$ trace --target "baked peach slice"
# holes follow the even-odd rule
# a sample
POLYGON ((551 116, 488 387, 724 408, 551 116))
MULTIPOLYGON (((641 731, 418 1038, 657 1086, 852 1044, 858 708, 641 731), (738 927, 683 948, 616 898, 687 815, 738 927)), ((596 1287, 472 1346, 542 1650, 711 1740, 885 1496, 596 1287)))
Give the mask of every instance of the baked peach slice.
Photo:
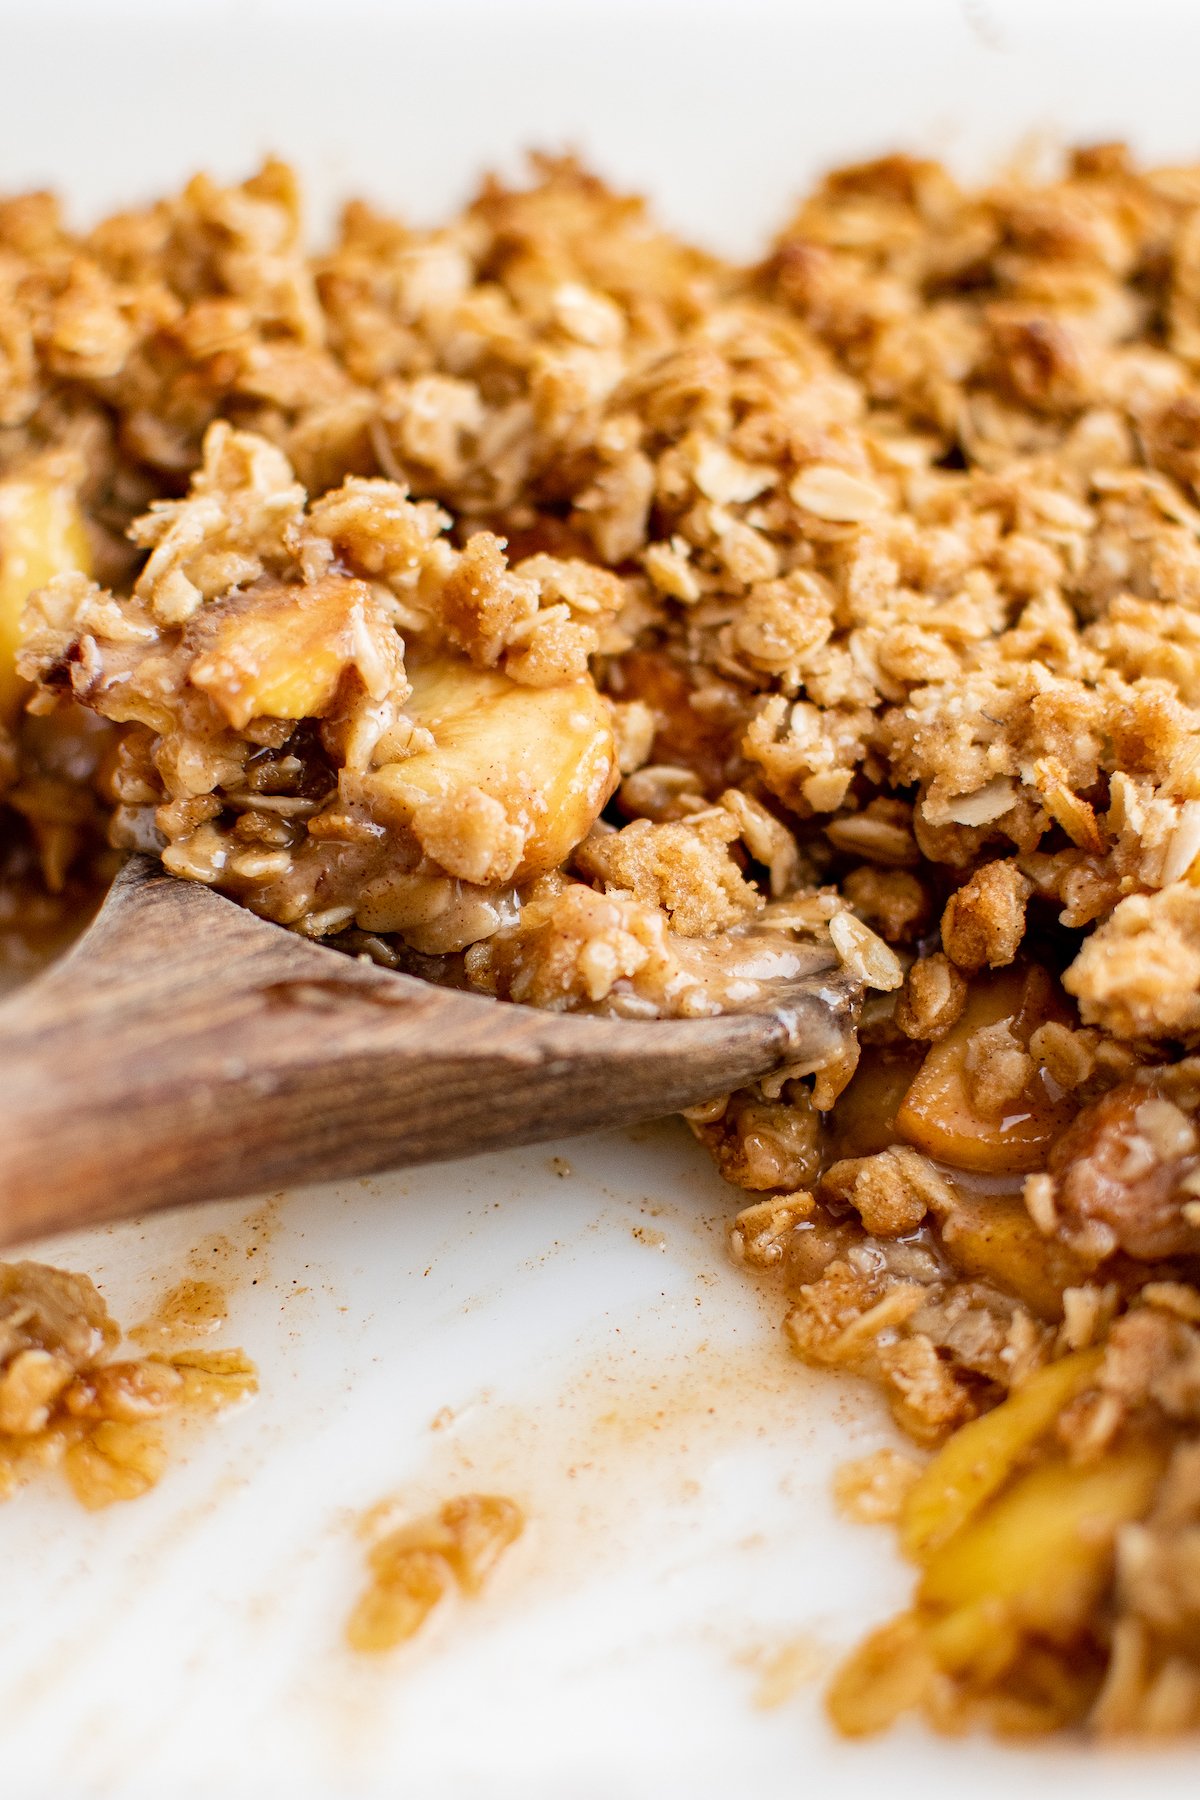
POLYGON ((407 675, 413 687, 404 710, 432 739, 428 748, 352 779, 357 795, 380 823, 410 828, 424 852, 451 876, 474 883, 525 882, 558 868, 587 834, 616 785, 618 772, 611 710, 588 676, 552 687, 526 687, 499 671, 478 669, 460 657, 438 656, 408 664, 407 675))
POLYGON ((74 486, 48 469, 43 473, 35 466, 30 472, 0 479, 0 722, 10 724, 18 712, 28 685, 16 674, 16 656, 22 640, 21 621, 27 597, 58 575, 75 571, 89 573, 91 562, 90 546, 74 486))
POLYGON ((931 1047, 895 1115, 898 1134, 927 1155, 954 1168, 985 1174, 1026 1173, 1043 1168, 1051 1146, 1076 1114, 1077 1106, 1027 1054, 1030 1036, 1039 1025, 1053 1019, 1064 1022, 1070 1018, 1047 973, 1036 966, 1016 967, 972 983, 962 1016, 945 1037, 931 1047))

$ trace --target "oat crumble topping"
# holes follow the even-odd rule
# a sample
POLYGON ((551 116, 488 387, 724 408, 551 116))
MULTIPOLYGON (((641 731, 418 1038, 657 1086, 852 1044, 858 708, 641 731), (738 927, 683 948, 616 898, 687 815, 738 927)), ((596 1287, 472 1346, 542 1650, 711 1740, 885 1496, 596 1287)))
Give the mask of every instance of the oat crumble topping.
MULTIPOLYGON (((867 990, 855 1052, 697 1108, 691 1126, 746 1201, 731 1230, 732 1253, 786 1294, 788 1340, 800 1356, 873 1381, 928 1462, 886 1456, 841 1478, 844 1505, 895 1525, 919 1572, 912 1606, 849 1659, 830 1695, 838 1726, 862 1734, 915 1707, 940 1728, 1154 1734, 1200 1726, 1200 168, 1140 169, 1120 145, 1078 149, 1057 178, 963 189, 937 164, 899 155, 835 172, 815 188, 758 264, 737 268, 675 239, 572 161, 540 159, 526 188, 489 183, 460 217, 426 232, 352 203, 330 251, 306 251, 295 178, 276 162, 233 189, 197 176, 180 195, 75 234, 46 194, 0 204, 0 785, 6 806, 0 929, 55 930, 134 848, 294 929, 418 973, 543 1007, 696 1014, 725 1005, 755 958, 778 974, 798 954, 840 962, 867 990)), ((379 1549, 386 1592, 363 1601, 352 1636, 401 1638, 452 1584, 454 1522, 442 1517, 433 1537, 379 1549)), ((39 1417, 81 1364, 40 1339, 13 1354, 12 1416, 39 1417)))

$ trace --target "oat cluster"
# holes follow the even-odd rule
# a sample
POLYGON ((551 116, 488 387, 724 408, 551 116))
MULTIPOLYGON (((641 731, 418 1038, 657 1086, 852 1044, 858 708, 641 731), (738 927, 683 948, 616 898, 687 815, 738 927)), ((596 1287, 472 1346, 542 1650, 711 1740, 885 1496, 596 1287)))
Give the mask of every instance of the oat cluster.
POLYGON ((89 1510, 138 1497, 156 1485, 170 1460, 162 1424, 172 1418, 220 1411, 244 1401, 258 1391, 254 1366, 240 1350, 169 1348, 170 1332, 146 1330, 164 1339, 158 1354, 118 1354, 122 1333, 90 1278, 31 1261, 0 1263, 0 1500, 6 1499, 41 1470, 60 1467, 74 1496, 89 1510))
POLYGON ((524 1531, 525 1518, 518 1504, 506 1496, 466 1493, 445 1502, 438 1510, 382 1532, 375 1529, 381 1510, 375 1507, 365 1522, 371 1541, 367 1554, 368 1582, 346 1622, 345 1641, 351 1650, 372 1655, 392 1650, 417 1635, 431 1615, 455 1595, 477 1597, 500 1561, 524 1531))
POLYGON ((139 848, 290 927, 419 972, 541 1006, 697 1014, 724 1005, 754 960, 800 942, 842 964, 866 989, 858 1044, 822 1071, 797 1069, 697 1110, 692 1126, 747 1201, 732 1228, 733 1253, 787 1289, 789 1339, 802 1357, 871 1379, 932 1462, 868 1470, 846 1487, 874 1517, 894 1516, 921 1572, 912 1610, 863 1646, 833 1690, 841 1727, 865 1732, 916 1706, 941 1726, 1158 1732, 1200 1725, 1200 167, 1140 170, 1118 145, 1079 150, 1053 179, 1016 174, 965 191, 939 166, 900 155, 833 173, 804 201, 760 262, 736 267, 677 240, 572 162, 542 160, 521 190, 490 183, 458 219, 426 231, 352 204, 328 253, 309 254, 293 176, 277 163, 231 190, 197 177, 181 195, 74 235, 46 195, 0 206, 0 759, 14 880, 36 862, 52 894, 139 848))

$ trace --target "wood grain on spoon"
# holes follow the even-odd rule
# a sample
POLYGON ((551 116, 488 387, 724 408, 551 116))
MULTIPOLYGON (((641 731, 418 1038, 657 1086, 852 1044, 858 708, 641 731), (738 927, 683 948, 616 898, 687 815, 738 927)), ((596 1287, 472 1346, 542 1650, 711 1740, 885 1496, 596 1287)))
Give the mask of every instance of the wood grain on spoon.
POLYGON ((206 888, 167 876, 145 858, 127 864, 92 927, 61 960, 0 1007, 0 1241, 263 1188, 363 1174, 655 1117, 711 1097, 837 1042, 853 1009, 854 991, 834 970, 788 990, 785 1012, 742 1013, 697 1020, 632 1021, 543 1012, 430 985, 292 935, 206 888))

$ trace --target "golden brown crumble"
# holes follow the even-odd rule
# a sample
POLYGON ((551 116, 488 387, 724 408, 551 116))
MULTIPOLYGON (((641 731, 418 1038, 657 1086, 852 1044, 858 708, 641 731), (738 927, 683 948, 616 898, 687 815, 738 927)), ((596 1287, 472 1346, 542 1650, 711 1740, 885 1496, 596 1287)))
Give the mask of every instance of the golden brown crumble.
POLYGON ((0 1498, 7 1497, 41 1468, 60 1466, 76 1498, 89 1509, 136 1497, 157 1483, 169 1460, 160 1422, 168 1417, 218 1411, 246 1400, 258 1390, 254 1366, 241 1350, 174 1349, 171 1340, 212 1329, 211 1295, 204 1316, 185 1306, 174 1327, 160 1315, 147 1330, 129 1334, 144 1343, 151 1334, 163 1345, 158 1353, 131 1358, 115 1355, 122 1335, 89 1278, 33 1262, 0 1263, 0 1498))
MULTIPOLYGON (((805 958, 836 959, 866 989, 858 1050, 697 1108, 692 1127, 747 1203, 730 1232, 733 1254, 787 1291, 787 1338, 804 1358, 868 1377, 931 1459, 916 1479, 886 1461, 842 1483, 847 1503, 897 1523, 919 1571, 913 1606, 851 1659, 831 1697, 840 1726, 861 1733, 915 1706, 941 1727, 1159 1732, 1200 1724, 1200 1459, 1200 172, 1139 168, 1119 145, 1077 150, 1056 178, 963 189, 938 165, 898 154, 833 173, 803 201, 760 263, 739 268, 677 241, 572 161, 539 160, 526 188, 489 182, 458 219, 421 231, 352 203, 328 252, 306 252, 294 177, 277 163, 233 189, 198 176, 180 195, 74 235, 45 194, 0 205, 0 770, 9 839, 0 904, 36 864, 52 922, 136 847, 291 928, 492 994, 545 1007, 696 1014, 728 1004, 754 963, 781 977, 805 958)), ((397 1637, 453 1584, 445 1548, 400 1544, 380 1629, 397 1637)), ((13 1387, 13 1408, 46 1406, 36 1360, 13 1387)))
MULTIPOLYGON (((437 1512, 376 1535, 368 1551, 369 1582, 346 1623, 346 1642, 353 1651, 371 1653, 385 1652, 416 1635, 432 1612, 454 1591, 470 1597, 479 1593, 499 1561, 524 1530, 524 1516, 516 1503, 507 1497, 472 1493, 459 1496, 443 1504, 437 1512)), ((368 1518, 369 1533, 375 1520, 368 1518)))
POLYGON ((1025 933, 1026 905, 1032 885, 1010 859, 986 862, 948 899, 941 921, 942 946, 948 958, 964 975, 976 974, 984 967, 1007 967, 1015 958, 1025 933))
POLYGON ((967 985, 961 973, 941 952, 933 951, 913 962, 907 972, 904 989, 897 1001, 893 1017, 896 1027, 909 1038, 933 1042, 945 1036, 960 1016, 966 1001, 967 985))

